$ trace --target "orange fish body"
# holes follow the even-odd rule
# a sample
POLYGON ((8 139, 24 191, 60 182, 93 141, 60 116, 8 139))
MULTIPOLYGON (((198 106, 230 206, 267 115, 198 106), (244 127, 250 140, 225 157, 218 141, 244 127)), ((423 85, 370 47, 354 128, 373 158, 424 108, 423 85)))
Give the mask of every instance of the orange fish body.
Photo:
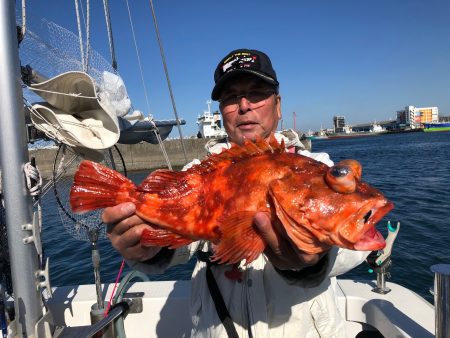
POLYGON ((381 250, 385 244, 383 237, 375 230, 375 224, 394 206, 379 191, 360 180, 362 167, 354 160, 345 160, 332 167, 304 156, 285 152, 284 143, 279 144, 273 136, 268 143, 261 139, 254 143, 247 141, 242 147, 235 145, 219 154, 211 156, 186 171, 157 170, 151 174, 137 187, 121 174, 93 162, 83 161, 75 176, 70 198, 72 211, 83 212, 131 201, 136 204, 136 214, 155 226, 155 230, 145 230, 141 239, 142 245, 178 247, 200 239, 212 241, 216 245, 214 259, 220 263, 236 263, 244 259, 247 265, 265 250, 265 244, 253 227, 253 218, 257 212, 268 212, 277 231, 284 232, 299 249, 310 254, 324 252, 334 245, 357 250, 381 250))

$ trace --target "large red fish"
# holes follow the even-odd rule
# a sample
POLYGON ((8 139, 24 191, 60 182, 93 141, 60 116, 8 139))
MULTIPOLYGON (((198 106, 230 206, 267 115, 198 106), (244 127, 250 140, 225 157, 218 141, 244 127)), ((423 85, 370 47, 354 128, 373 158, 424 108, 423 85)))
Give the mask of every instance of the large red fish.
POLYGON ((140 243, 147 246, 166 246, 175 248, 200 239, 212 241, 215 245, 214 259, 221 263, 236 263, 244 259, 248 265, 266 249, 264 243, 252 225, 255 212, 268 212, 277 231, 285 232, 296 246, 305 253, 312 254, 324 252, 334 245, 355 250, 378 250, 384 248, 385 240, 375 228, 375 224, 394 207, 379 191, 361 180, 361 165, 355 160, 344 160, 331 167, 307 157, 286 152, 284 143, 279 144, 273 136, 268 143, 261 139, 255 142, 246 141, 244 146, 233 145, 230 149, 209 157, 186 171, 157 170, 152 173, 138 186, 117 172, 93 162, 83 160, 75 176, 70 195, 71 208, 75 212, 83 212, 116 205, 123 202, 133 202, 136 206, 136 214, 155 226, 155 230, 145 230, 140 243))

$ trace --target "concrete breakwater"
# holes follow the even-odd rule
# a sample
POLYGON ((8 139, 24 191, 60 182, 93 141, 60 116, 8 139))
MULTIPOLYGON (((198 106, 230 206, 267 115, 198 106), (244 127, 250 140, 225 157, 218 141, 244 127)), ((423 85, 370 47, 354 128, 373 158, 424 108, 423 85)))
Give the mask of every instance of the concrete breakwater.
MULTIPOLYGON (((123 158, 127 171, 133 171, 144 170, 150 172, 159 168, 168 168, 160 145, 151 144, 146 142, 130 145, 122 144, 116 144, 123 158)), ((206 156, 205 144, 211 139, 205 139, 191 138, 183 140, 186 151, 187 163, 185 159, 181 142, 179 139, 169 140, 164 140, 163 145, 172 167, 177 168, 181 167, 195 158, 202 159, 206 156)), ((35 157, 37 166, 44 180, 51 178, 54 164, 58 149, 56 146, 55 148, 51 148, 29 149, 30 157, 35 157)), ((305 140, 304 143, 307 149, 311 149, 311 144, 309 140, 305 140)), ((72 167, 66 174, 71 176, 76 168, 72 167)), ((119 157, 114 157, 115 164, 119 161, 119 157)), ((113 151, 113 156, 118 153, 113 151)), ((61 159, 61 153, 57 158, 61 159)), ((107 150, 102 154, 107 154, 107 150)))
MULTIPOLYGON (((131 145, 121 144, 116 144, 123 158, 128 171, 146 170, 151 171, 158 168, 168 168, 162 151, 160 145, 151 144, 146 142, 131 145)), ((49 179, 52 174, 54 164, 58 149, 59 148, 50 148, 30 149, 29 154, 36 158, 36 164, 40 171, 43 179, 49 179)), ((163 144, 172 167, 180 167, 186 163, 181 142, 178 138, 177 140, 165 140, 163 144)), ((204 147, 208 139, 184 139, 184 143, 187 155, 188 162, 195 158, 201 159, 206 156, 206 151, 204 147)), ((69 175, 73 173, 73 170, 66 173, 69 175)), ((113 155, 117 153, 113 150, 113 155)), ((107 150, 103 152, 107 154, 107 150)), ((115 162, 119 161, 115 158, 115 162)), ((61 153, 58 157, 61 158, 61 153)))

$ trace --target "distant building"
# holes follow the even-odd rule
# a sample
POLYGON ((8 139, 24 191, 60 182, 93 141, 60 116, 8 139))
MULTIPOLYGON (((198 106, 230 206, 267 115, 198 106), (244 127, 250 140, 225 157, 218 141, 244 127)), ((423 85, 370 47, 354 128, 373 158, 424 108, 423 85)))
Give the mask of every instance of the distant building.
POLYGON ((397 111, 397 124, 401 127, 409 127, 413 129, 422 127, 422 123, 439 122, 439 116, 438 107, 426 107, 420 108, 413 106, 406 106, 405 109, 397 111))
POLYGON ((344 132, 345 128, 345 117, 341 116, 334 116, 333 119, 333 128, 335 133, 337 133, 344 132))

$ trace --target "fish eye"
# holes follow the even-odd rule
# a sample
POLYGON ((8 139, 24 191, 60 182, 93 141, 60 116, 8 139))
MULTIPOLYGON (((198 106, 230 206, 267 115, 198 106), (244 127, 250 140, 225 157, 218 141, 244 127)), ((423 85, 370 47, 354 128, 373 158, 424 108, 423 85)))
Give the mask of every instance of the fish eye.
POLYGON ((363 218, 364 218, 364 222, 367 223, 369 219, 372 214, 372 210, 369 210, 363 218))
POLYGON ((332 176, 337 177, 343 177, 349 174, 350 170, 346 167, 344 167, 334 166, 331 170, 330 172, 332 176))
POLYGON ((330 167, 327 171, 325 176, 325 180, 329 187, 336 192, 341 193, 347 194, 355 192, 357 184, 357 181, 355 177, 351 168, 345 165, 335 165, 337 166, 330 167))

